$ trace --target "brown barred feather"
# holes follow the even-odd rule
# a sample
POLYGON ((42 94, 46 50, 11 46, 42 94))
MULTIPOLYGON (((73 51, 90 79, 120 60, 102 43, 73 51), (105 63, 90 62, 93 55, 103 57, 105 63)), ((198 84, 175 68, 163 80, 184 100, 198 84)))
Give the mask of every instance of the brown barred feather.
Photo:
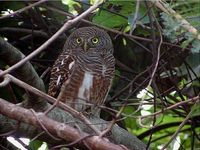
POLYGON ((51 73, 50 82, 48 92, 49 95, 56 98, 58 95, 63 82, 67 80, 68 80, 69 77, 71 72, 72 72, 72 67, 70 70, 69 68, 69 64, 73 62, 73 60, 68 54, 67 56, 65 52, 64 52, 60 54, 58 58, 55 62, 52 68, 51 73), (58 81, 59 77, 60 75, 60 81, 58 81))
POLYGON ((115 60, 113 54, 113 46, 110 38, 108 34, 102 30, 95 27, 84 27, 77 30, 70 35, 64 47, 64 51, 60 55, 53 66, 51 73, 49 88, 48 94, 55 97, 61 101, 81 112, 87 112, 95 116, 99 116, 99 107, 97 106, 103 105, 104 102, 111 86, 111 83, 114 76, 115 68, 115 60), (98 38, 99 42, 95 45, 92 41, 92 38, 98 38), (77 38, 81 39, 83 43, 77 43, 77 38), (84 50, 85 42, 87 45, 88 50, 84 50))

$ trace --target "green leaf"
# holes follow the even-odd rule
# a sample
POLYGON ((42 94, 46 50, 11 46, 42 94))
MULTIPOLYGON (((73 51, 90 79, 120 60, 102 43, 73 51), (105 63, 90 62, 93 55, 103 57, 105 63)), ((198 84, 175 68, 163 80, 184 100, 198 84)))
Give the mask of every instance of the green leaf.
POLYGON ((44 142, 37 140, 33 140, 35 141, 31 141, 29 144, 30 149, 33 150, 38 150, 41 146, 43 143, 44 142))
POLYGON ((78 13, 76 9, 76 7, 81 7, 79 3, 72 0, 62 0, 62 2, 65 6, 66 4, 69 10, 68 11, 73 14, 75 15, 79 14, 78 13))
MULTIPOLYGON (((148 15, 146 15, 147 11, 146 13, 146 7, 142 1, 141 0, 140 5, 138 12, 138 16, 137 17, 138 21, 140 21, 140 23, 145 24, 151 23, 150 22, 148 15)), ((130 24, 131 24, 133 20, 135 14, 135 10, 135 6, 133 6, 134 8, 131 9, 133 9, 133 13, 131 13, 131 14, 128 18, 129 25, 130 24)))
POLYGON ((182 33, 181 30, 181 23, 173 19, 173 17, 165 13, 161 13, 161 17, 164 21, 163 23, 165 27, 163 31, 164 35, 169 38, 169 39, 171 42, 175 42, 177 38, 177 36, 181 34, 182 33))
POLYGON ((192 44, 192 50, 191 48, 192 53, 200 53, 200 40, 197 39, 193 41, 192 44))
POLYGON ((127 23, 127 20, 121 17, 105 11, 101 11, 100 14, 95 16, 92 21, 102 26, 105 26, 110 28, 117 27, 124 25, 128 24, 127 23))
POLYGON ((132 1, 110 1, 106 3, 105 2, 104 7, 106 10, 102 10, 93 17, 92 21, 100 25, 105 26, 111 28, 125 26, 128 24, 128 16, 133 12, 134 4, 132 1), (106 11, 107 9, 109 11, 106 11), (112 13, 113 12, 115 13, 112 13), (119 14, 121 15, 118 15, 119 14))
POLYGON ((192 111, 190 117, 200 116, 200 102, 197 103, 192 106, 192 110, 190 111, 192 111))
MULTIPOLYGON (((135 129, 136 127, 137 129, 136 119, 131 117, 127 117, 125 120, 126 127, 130 129, 131 130, 135 129)), ((132 106, 128 106, 124 109, 123 113, 127 115, 129 115, 135 111, 133 107, 132 106)))
POLYGON ((186 59, 186 61, 193 71, 195 73, 191 73, 189 77, 188 72, 188 70, 184 64, 183 63, 181 67, 179 67, 179 69, 177 71, 177 76, 183 76, 183 75, 187 77, 188 77, 188 81, 189 81, 193 80, 192 81, 196 79, 196 75, 198 77, 200 77, 200 70, 199 72, 200 64, 200 53, 191 53, 186 59))
POLYGON ((118 86, 117 85, 117 84, 120 79, 119 77, 121 73, 120 72, 120 71, 116 69, 115 72, 115 76, 112 82, 112 87, 118 86))
POLYGON ((200 7, 199 0, 190 0, 186 1, 176 1, 176 2, 174 1, 170 4, 172 4, 171 7, 184 18, 193 26, 198 30, 200 29, 200 23, 199 25, 200 15, 200 7))

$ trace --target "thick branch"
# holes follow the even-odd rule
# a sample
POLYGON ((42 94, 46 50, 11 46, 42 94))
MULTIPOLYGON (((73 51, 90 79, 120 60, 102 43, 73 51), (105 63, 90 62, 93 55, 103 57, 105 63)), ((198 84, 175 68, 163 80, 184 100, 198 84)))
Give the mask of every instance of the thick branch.
MULTIPOLYGON (((84 123, 94 131, 96 132, 94 133, 100 134, 100 130, 99 132, 98 129, 96 129, 84 115, 76 110, 61 102, 59 102, 56 99, 50 96, 45 93, 40 91, 29 85, 21 81, 10 75, 6 75, 6 79, 8 79, 19 86, 23 88, 24 88, 30 92, 31 92, 44 99, 51 103, 54 103, 55 104, 64 110, 70 113, 70 114, 84 123), (57 103, 58 102, 58 104, 55 103, 57 103)), ((36 107, 38 107, 37 105, 36 107)))
MULTIPOLYGON (((53 110, 48 114, 49 118, 44 115, 45 114, 39 113, 33 113, 32 111, 7 102, 0 98, 0 113, 9 117, 26 123, 20 123, 20 127, 16 130, 15 134, 18 134, 18 136, 24 136, 32 138, 42 131, 41 123, 43 124, 48 132, 52 134, 57 137, 61 138, 61 141, 57 141, 52 139, 50 141, 50 136, 46 134, 38 138, 44 140, 45 140, 49 143, 53 144, 58 143, 63 143, 62 140, 69 142, 77 141, 82 138, 89 135, 87 126, 74 118, 69 114, 57 108, 53 110), (79 126, 80 130, 79 131, 71 127, 72 126, 79 126), (63 122, 67 123, 68 121, 69 125, 62 123, 58 122, 63 122), (37 131, 35 127, 39 128, 37 131), (32 126, 27 125, 31 124, 32 126), (40 122, 39 124, 38 119, 40 122)), ((118 144, 122 144, 126 146, 130 149, 141 150, 145 149, 145 145, 135 137, 131 135, 126 131, 117 126, 114 126, 111 132, 113 132, 109 138, 113 140, 118 144)), ((113 149, 120 150, 124 149, 120 146, 107 141, 97 136, 88 136, 90 137, 83 139, 91 149, 97 149, 108 150, 113 149)), ((0 133, 9 131, 13 130, 17 122, 0 115, 0 133), (4 126, 4 128, 1 127, 4 126)), ((92 118, 91 122, 97 125, 101 130, 106 127, 107 123, 106 121, 92 118)), ((83 143, 79 142, 78 145, 83 147, 83 143)))
MULTIPOLYGON (((108 124, 106 121, 96 118, 90 118, 90 120, 84 117, 81 113, 77 112, 71 108, 64 104, 60 102, 58 105, 63 110, 56 108, 55 108, 48 113, 48 114, 51 118, 60 122, 64 122, 65 123, 70 122, 71 127, 72 126, 79 126, 80 130, 90 134, 95 134, 96 130, 101 131, 105 130, 108 126, 108 124)), ((131 149, 133 148, 136 149, 141 149, 141 148, 145 149, 145 145, 134 136, 129 133, 125 130, 117 126, 114 126, 111 131, 109 139, 110 139, 116 143, 125 145, 131 149)), ((57 100, 23 82, 9 75, 6 75, 5 77, 19 86, 20 86, 52 103, 53 103, 57 100)), ((0 117, 0 133, 4 132, 8 132, 14 129, 14 128, 17 123, 17 121, 13 121, 5 117, 1 116, 0 117)), ((20 130, 17 131, 18 136, 25 136, 31 138, 35 136, 40 132, 31 126, 28 126, 26 123, 25 125, 20 127, 20 130)), ((57 141, 47 140, 46 136, 45 138, 41 139, 44 140, 52 142, 59 142, 57 141)))
MULTIPOLYGON (((33 67, 30 62, 26 62, 19 68, 14 71, 15 75, 21 80, 34 87, 41 91, 45 92, 45 87, 43 82, 33 67)), ((7 65, 13 65, 24 58, 26 56, 17 49, 2 38, 0 36, 0 59, 6 62, 7 65)), ((41 107, 39 108, 45 108, 46 106, 46 101, 43 100, 39 98, 36 95, 32 94, 31 93, 29 98, 32 105, 37 105, 41 107), (39 103, 40 105, 37 104, 39 103)))
MULTIPOLYGON (((89 135, 86 133, 80 132, 77 130, 73 128, 68 125, 55 121, 45 116, 44 114, 40 113, 36 113, 34 114, 31 110, 27 110, 18 106, 7 102, 1 99, 0 100, 0 111, 3 115, 7 115, 9 117, 13 119, 20 120, 24 122, 32 125, 38 128, 41 128, 41 125, 39 124, 43 124, 48 131, 55 136, 70 142, 75 141, 89 135), (40 120, 40 123, 37 121, 40 120)), ((96 136, 91 137, 87 138, 84 140, 91 149, 100 149, 104 150, 109 149, 121 150, 123 149, 119 146, 113 144, 102 139, 103 138, 99 138, 96 136)))

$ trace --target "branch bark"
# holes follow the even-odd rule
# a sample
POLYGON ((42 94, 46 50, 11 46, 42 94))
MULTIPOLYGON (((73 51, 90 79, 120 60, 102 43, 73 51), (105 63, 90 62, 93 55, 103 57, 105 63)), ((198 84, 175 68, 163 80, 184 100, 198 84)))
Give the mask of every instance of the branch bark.
MULTIPOLYGON (((34 68, 33 67, 30 62, 25 62, 21 67, 16 69, 14 73, 17 78, 34 87, 41 91, 45 92, 45 88, 44 84, 42 80, 38 75, 34 68)), ((6 62, 6 64, 10 66, 13 65, 24 58, 26 56, 22 53, 16 48, 0 37, 0 59, 6 62)), ((47 103, 44 99, 38 98, 35 94, 31 94, 30 92, 28 99, 29 99, 28 105, 29 105, 33 107, 36 105, 37 105, 37 109, 42 111, 43 110, 46 108, 47 104, 47 103)))
MULTIPOLYGON (((89 136, 88 132, 92 132, 85 124, 72 117, 69 113, 65 112, 58 108, 54 109, 50 112, 49 111, 48 117, 41 113, 33 113, 33 111, 23 108, 17 105, 12 104, 0 98, 0 113, 3 115, 0 115, 0 133, 4 133, 12 130, 17 130, 14 134, 15 135, 32 138, 38 135, 42 130, 41 123, 48 132, 61 139, 60 141, 51 138, 48 134, 44 134, 38 137, 40 139, 46 141, 51 144, 59 143, 63 143, 77 141, 80 139, 84 139, 84 140, 91 149, 98 149, 107 150, 114 149, 118 150, 127 149, 123 146, 117 145, 115 144, 122 144, 130 149, 135 150, 145 150, 145 144, 143 143, 123 129, 117 126, 114 126, 111 132, 113 133, 108 137, 113 143, 110 142, 104 138, 103 139, 97 136, 89 136), (16 127, 19 122, 17 121, 21 121, 20 126, 16 129, 16 127), (72 127, 79 126, 78 130, 72 127), (85 140, 84 137, 88 137, 85 140), (62 123, 59 122, 66 122, 62 123)), ((91 118, 91 122, 95 124, 101 130, 107 128, 107 122, 103 120, 99 119, 91 118)), ((84 146, 82 140, 75 144, 79 146, 84 146)))

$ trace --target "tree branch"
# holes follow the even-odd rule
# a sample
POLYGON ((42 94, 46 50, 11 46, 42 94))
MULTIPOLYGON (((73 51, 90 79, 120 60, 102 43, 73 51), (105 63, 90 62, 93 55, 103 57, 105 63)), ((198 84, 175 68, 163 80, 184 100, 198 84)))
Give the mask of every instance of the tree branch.
MULTIPOLYGON (((88 132, 92 133, 85 124, 72 117, 69 113, 65 112, 58 108, 54 109, 50 112, 49 111, 48 117, 41 113, 33 113, 31 110, 25 109, 17 105, 12 104, 7 102, 0 98, 0 113, 3 115, 0 115, 0 133, 7 132, 15 129, 15 135, 32 138, 41 133, 42 128, 40 124, 41 123, 44 125, 46 130, 55 136, 61 138, 61 142, 51 138, 48 134, 44 134, 38 137, 40 139, 46 141, 51 144, 61 143, 72 142, 77 140, 83 138, 85 142, 93 149, 98 149, 107 150, 111 149, 122 150, 123 148, 117 144, 122 144, 130 149, 137 150, 145 150, 145 145, 135 137, 127 132, 127 131, 115 125, 112 129, 109 138, 112 142, 113 140, 115 144, 112 143, 107 141, 105 138, 103 139, 97 136, 89 136, 88 132), (19 128, 16 131, 16 125, 18 121, 22 121, 19 128), (78 125, 81 130, 79 131, 71 126, 76 126, 78 125), (84 138, 82 137, 88 136, 88 138, 84 138), (10 117, 8 118, 4 116, 10 117), (39 124, 38 119, 40 122, 39 124), (59 122, 66 122, 62 123, 59 122)), ((99 119, 91 118, 90 121, 102 130, 106 128, 107 122, 103 120, 99 119)), ((79 142, 78 145, 82 145, 84 144, 79 142)))
MULTIPOLYGON (((113 29, 103 26, 100 25, 90 21, 83 19, 79 20, 89 25, 97 26, 98 27, 112 33, 119 35, 121 35, 131 40, 141 47, 145 49, 148 52, 152 52, 145 47, 141 45, 143 44, 138 44, 140 43, 134 40, 137 40, 151 42, 153 42, 152 39, 141 37, 135 35, 131 35, 124 32, 113 29)), ((71 18, 75 18, 75 16, 69 13, 58 9, 53 7, 47 6, 46 7, 46 8, 54 12, 56 12, 60 14, 65 15, 71 18)), ((176 48, 181 48, 182 50, 182 47, 178 45, 171 43, 170 43, 163 41, 162 43, 163 45, 172 46, 176 48)), ((186 48, 184 49, 191 50, 187 48, 186 48)))
POLYGON ((0 17, 0 21, 2 19, 10 18, 8 17, 14 16, 23 12, 29 9, 31 9, 31 8, 41 4, 42 3, 46 2, 48 0, 41 0, 37 2, 30 5, 26 7, 23 7, 23 8, 16 11, 7 15, 0 17))
POLYGON ((97 8, 98 8, 98 6, 103 2, 99 2, 99 1, 94 5, 90 7, 90 8, 80 15, 73 19, 66 22, 55 34, 42 45, 33 52, 20 61, 4 71, 0 73, 0 77, 14 70, 23 65, 23 64, 31 59, 37 55, 42 51, 57 38, 67 29, 85 17, 91 12, 97 8))
POLYGON ((187 20, 186 20, 179 14, 175 12, 172 8, 168 7, 168 4, 163 2, 164 1, 158 0, 150 0, 151 3, 155 4, 156 8, 157 7, 164 12, 173 16, 176 20, 181 22, 182 27, 186 29, 186 30, 192 34, 199 40, 200 40, 200 33, 199 35, 198 30, 191 25, 190 24, 187 20))
MULTIPOLYGON (((16 77, 30 85, 36 88, 41 91, 45 92, 45 88, 44 84, 42 80, 38 75, 34 68, 33 67, 30 62, 25 62, 21 67, 16 69, 15 73, 16 77)), ((23 59, 24 59, 25 55, 22 53, 16 48, 0 37, 0 56, 1 60, 5 61, 9 66, 14 64, 23 59)), ((33 105, 37 105, 37 107, 36 108, 41 111, 45 109, 47 104, 46 101, 40 98, 34 94, 30 94, 29 99, 30 105, 35 106, 33 105)))
MULTIPOLYGON (((88 134, 83 132, 79 132, 79 131, 73 128, 68 125, 55 121, 47 117, 43 114, 41 113, 37 113, 33 114, 31 110, 28 110, 13 104, 7 102, 2 99, 0 99, 0 113, 9 117, 13 119, 19 120, 32 125, 38 128, 42 129, 40 123, 37 121, 39 120, 51 134, 65 140, 69 142, 75 141, 82 138, 86 136, 88 136, 88 134)), ((113 144, 109 142, 104 139, 100 138, 97 136, 93 136, 85 139, 84 140, 90 148, 95 150, 96 149, 109 150, 107 149, 123 150, 123 148, 117 145, 113 144)), ((80 143, 79 141, 79 143, 82 148, 83 143, 80 143)))
MULTIPOLYGON (((29 91, 30 92, 31 92, 38 96, 38 98, 40 97, 46 100, 51 103, 57 103, 56 107, 57 106, 59 106, 59 107, 73 115, 73 116, 83 122, 97 134, 100 134, 100 132, 97 128, 93 126, 89 120, 80 112, 79 112, 65 104, 61 102, 59 102, 54 98, 50 96, 45 93, 40 91, 33 87, 21 81, 10 75, 5 75, 6 79, 10 79, 12 82, 21 87, 29 91)), ((40 107, 41 106, 37 106, 35 107, 40 107)), ((30 107, 33 108, 34 108, 34 107, 30 107)), ((36 110, 35 108, 34 110, 36 110)))
POLYGON ((168 110, 171 110, 176 108, 180 106, 183 106, 188 103, 197 103, 195 102, 199 101, 200 97, 198 96, 200 95, 196 96, 187 100, 179 102, 175 104, 165 108, 157 112, 152 113, 148 115, 141 116, 141 119, 153 116, 157 115, 162 114, 168 110))

